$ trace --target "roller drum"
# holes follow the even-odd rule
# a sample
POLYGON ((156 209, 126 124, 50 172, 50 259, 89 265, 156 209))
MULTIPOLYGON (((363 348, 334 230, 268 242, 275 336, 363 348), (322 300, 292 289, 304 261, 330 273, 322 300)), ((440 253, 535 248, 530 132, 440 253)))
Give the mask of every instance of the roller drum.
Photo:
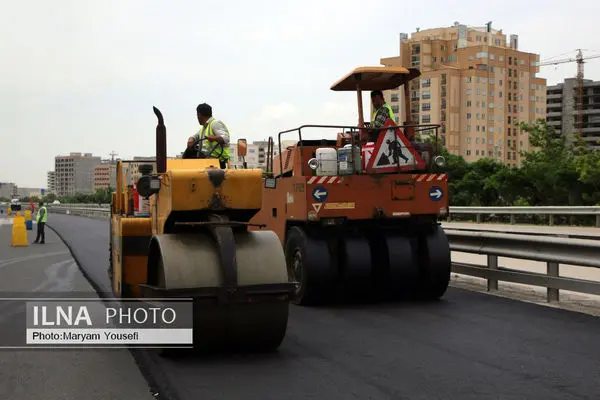
MULTIPOLYGON (((196 350, 205 351, 231 350, 260 351, 276 349, 281 343, 286 333, 289 308, 289 295, 277 289, 289 284, 284 253, 278 238, 272 231, 234 232, 235 250, 235 259, 237 263, 237 287, 247 293, 236 301, 223 303, 217 294, 211 295, 194 296, 194 346, 196 350), (260 293, 264 289, 269 290, 273 289, 273 293, 260 293)), ((149 277, 155 285, 168 291, 187 289, 191 291, 195 289, 214 289, 222 289, 224 285, 219 246, 209 233, 196 233, 192 234, 170 234, 154 236, 151 248, 151 257, 157 263, 149 269, 149 277)))

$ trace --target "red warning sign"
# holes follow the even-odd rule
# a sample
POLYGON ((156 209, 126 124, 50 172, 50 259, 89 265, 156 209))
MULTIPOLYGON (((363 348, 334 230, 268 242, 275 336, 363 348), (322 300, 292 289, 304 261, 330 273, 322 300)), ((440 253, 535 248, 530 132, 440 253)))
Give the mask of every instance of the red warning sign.
POLYGON ((400 128, 388 128, 396 124, 390 119, 388 119, 381 132, 375 145, 371 156, 366 166, 366 171, 370 173, 375 173, 390 172, 408 170, 425 167, 425 161, 411 145, 400 128))

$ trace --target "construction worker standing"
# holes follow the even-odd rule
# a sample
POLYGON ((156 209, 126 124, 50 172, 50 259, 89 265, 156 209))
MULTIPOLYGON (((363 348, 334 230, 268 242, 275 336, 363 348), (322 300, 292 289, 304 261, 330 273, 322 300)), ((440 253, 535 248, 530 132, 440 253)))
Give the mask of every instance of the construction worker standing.
POLYGON ((37 230, 37 234, 36 239, 33 243, 45 244, 45 234, 44 230, 47 219, 47 211, 46 207, 42 201, 40 201, 38 210, 36 218, 37 230))
POLYGON ((392 110, 391 106, 386 103, 383 94, 379 89, 375 91, 371 92, 371 98, 373 106, 375 109, 372 116, 371 121, 371 128, 382 128, 386 122, 389 117, 395 124, 396 122, 394 113, 392 110))
POLYGON ((207 158, 218 158, 220 163, 220 168, 225 169, 230 156, 230 137, 228 129, 222 121, 213 118, 212 113, 212 109, 210 105, 205 103, 198 105, 196 110, 198 120, 202 127, 198 133, 188 139, 188 147, 184 153, 183 158, 200 158, 201 153, 207 158), (199 143, 199 148, 194 157, 192 148, 199 143))

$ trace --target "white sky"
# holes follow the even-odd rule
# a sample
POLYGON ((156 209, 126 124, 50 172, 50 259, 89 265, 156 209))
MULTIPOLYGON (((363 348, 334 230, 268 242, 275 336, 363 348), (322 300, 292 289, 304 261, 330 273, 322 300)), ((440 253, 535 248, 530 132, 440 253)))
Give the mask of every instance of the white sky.
MULTIPOLYGON (((600 1, 585 0, 473 2, 431 0, 427 2, 332 0, 275 1, 147 0, 26 0, 16 1, 2 0, 0 4, 0 181, 11 181, 22 187, 46 187, 46 172, 54 167, 54 156, 74 152, 89 152, 107 158, 113 149, 121 158, 155 154, 154 132, 156 120, 151 107, 155 105, 163 112, 167 127, 169 156, 184 150, 187 137, 199 129, 194 108, 203 101, 212 104, 214 115, 228 125, 233 139, 261 140, 304 123, 357 124, 355 94, 329 91, 331 84, 358 65, 378 65, 380 58, 398 55, 399 33, 451 25, 456 21, 468 25, 482 26, 488 21, 508 35, 518 33, 520 50, 540 53, 541 59, 574 57, 576 48, 584 49, 584 55, 600 54, 600 31, 597 20, 600 13, 600 1)), ((576 63, 542 67, 540 75, 552 85, 576 74, 576 63)), ((585 63, 585 78, 600 80, 600 58, 585 63)))

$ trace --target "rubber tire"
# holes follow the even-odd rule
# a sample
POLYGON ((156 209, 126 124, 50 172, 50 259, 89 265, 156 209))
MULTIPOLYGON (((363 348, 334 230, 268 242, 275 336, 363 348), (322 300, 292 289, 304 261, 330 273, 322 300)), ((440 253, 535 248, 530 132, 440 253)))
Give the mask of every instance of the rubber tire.
POLYGON ((294 262, 298 252, 302 263, 300 282, 300 287, 296 292, 292 302, 293 304, 306 306, 311 305, 319 305, 327 303, 331 298, 334 292, 334 280, 336 276, 331 266, 331 257, 327 242, 323 240, 316 239, 311 237, 300 227, 293 227, 288 230, 285 248, 286 263, 288 271, 288 275, 291 281, 295 281, 294 262))
POLYGON ((420 271, 418 297, 423 300, 437 300, 443 297, 449 285, 451 274, 451 252, 449 242, 441 225, 436 225, 431 231, 421 237, 419 241, 420 271))

